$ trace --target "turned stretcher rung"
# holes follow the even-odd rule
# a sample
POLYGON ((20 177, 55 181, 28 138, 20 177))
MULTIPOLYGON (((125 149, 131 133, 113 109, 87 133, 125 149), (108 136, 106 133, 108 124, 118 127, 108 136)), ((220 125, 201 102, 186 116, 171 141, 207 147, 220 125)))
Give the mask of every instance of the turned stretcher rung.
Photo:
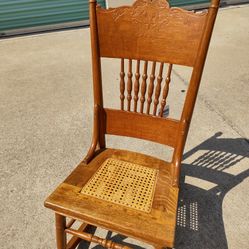
POLYGON ((101 238, 88 233, 82 232, 80 232, 76 230, 69 228, 65 230, 65 232, 74 236, 76 236, 80 238, 89 242, 93 242, 98 244, 106 248, 113 249, 133 249, 130 247, 121 245, 110 240, 103 239, 101 238))

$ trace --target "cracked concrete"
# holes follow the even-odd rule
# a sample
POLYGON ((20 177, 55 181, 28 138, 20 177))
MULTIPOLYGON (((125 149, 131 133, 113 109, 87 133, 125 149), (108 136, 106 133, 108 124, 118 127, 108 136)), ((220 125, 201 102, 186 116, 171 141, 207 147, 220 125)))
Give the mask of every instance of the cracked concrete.
MULTIPOLYGON (((91 136, 92 114, 92 98, 89 29, 82 29, 13 38, 0 41, 0 116, 0 151, 1 177, 0 190, 1 202, 0 207, 1 223, 0 246, 5 249, 20 249, 33 248, 50 249, 55 248, 54 231, 54 217, 53 212, 43 207, 43 201, 47 196, 72 170, 82 159, 88 148, 91 136)), ((248 188, 249 162, 249 147, 246 139, 249 135, 248 123, 249 63, 248 51, 249 47, 249 5, 239 7, 223 9, 219 12, 198 98, 185 151, 182 169, 181 190, 176 238, 176 249, 187 249, 212 248, 227 249, 248 248, 249 208, 248 188)), ((180 107, 183 103, 189 75, 189 69, 175 66, 168 100, 171 117, 179 117, 180 107)), ((119 103, 119 62, 106 59, 103 62, 103 71, 104 93, 106 97, 106 106, 117 107, 119 103)), ((108 147, 116 147, 143 152, 162 158, 168 159, 172 153, 163 146, 134 139, 108 137, 108 147)), ((135 248, 152 248, 147 245, 122 236, 99 229, 95 233, 128 244, 136 244, 135 248)), ((78 248, 85 248, 86 244, 82 243, 78 248)))

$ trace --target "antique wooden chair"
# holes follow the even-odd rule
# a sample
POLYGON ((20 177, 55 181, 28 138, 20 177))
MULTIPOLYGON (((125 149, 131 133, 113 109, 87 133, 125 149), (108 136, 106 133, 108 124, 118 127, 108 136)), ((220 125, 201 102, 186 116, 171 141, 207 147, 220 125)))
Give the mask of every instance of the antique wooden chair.
POLYGON ((55 211, 56 215, 56 233, 58 249, 75 248, 81 239, 91 242, 95 242, 107 248, 117 249, 129 247, 100 238, 86 232, 86 228, 91 225, 107 229, 148 243, 157 248, 167 247, 172 248, 174 243, 179 185, 179 176, 183 151, 194 107, 209 44, 220 0, 212 0, 208 11, 196 13, 177 8, 170 8, 166 0, 137 0, 132 6, 104 9, 97 5, 95 0, 90 0, 90 20, 94 98, 94 123, 92 144, 86 157, 71 174, 45 201, 45 206, 55 211), (163 111, 165 107, 171 78, 172 64, 192 67, 192 73, 180 120, 163 117, 163 111), (172 159, 169 163, 150 156, 128 151, 106 148, 105 138, 106 134, 132 137, 151 141, 170 146, 174 149, 172 159), (117 58, 121 59, 120 88, 121 110, 104 108, 103 104, 101 70, 101 57, 117 58), (73 229, 72 225, 76 220, 84 223, 77 229, 73 229), (126 59, 128 63, 128 72, 126 81, 124 66, 126 59), (133 78, 133 70, 132 63, 136 60, 136 71, 133 78), (152 70, 147 83, 149 62, 152 70), (67 234, 74 235, 67 243, 67 234), (158 76, 155 75, 157 63, 159 70, 158 76), (165 75, 164 64, 168 65, 165 75), (143 62, 143 69, 140 73, 140 66, 143 62), (66 217, 71 219, 66 225, 66 217), (157 79, 154 87, 155 77, 157 79))

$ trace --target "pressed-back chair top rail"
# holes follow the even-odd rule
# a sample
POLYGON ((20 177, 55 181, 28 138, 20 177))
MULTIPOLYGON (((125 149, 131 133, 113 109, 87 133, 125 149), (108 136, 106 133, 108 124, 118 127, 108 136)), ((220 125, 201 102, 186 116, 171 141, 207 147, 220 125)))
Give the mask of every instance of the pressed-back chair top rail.
POLYGON ((149 61, 157 61, 175 64, 179 64, 189 66, 193 66, 195 62, 207 13, 196 13, 177 8, 170 8, 167 0, 151 1, 136 1, 132 6, 122 7, 111 9, 104 9, 99 6, 97 9, 97 19, 98 35, 100 56, 104 57, 119 58, 125 58, 149 61))

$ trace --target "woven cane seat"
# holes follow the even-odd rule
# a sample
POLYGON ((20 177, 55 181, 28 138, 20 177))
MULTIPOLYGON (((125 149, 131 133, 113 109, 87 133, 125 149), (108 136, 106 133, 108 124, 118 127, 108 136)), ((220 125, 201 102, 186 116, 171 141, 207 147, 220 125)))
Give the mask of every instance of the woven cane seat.
POLYGON ((151 210, 153 198, 158 170, 151 168, 128 162, 112 158, 109 158, 104 162, 98 170, 84 187, 82 188, 81 193, 115 203, 138 210, 146 212, 150 212, 151 210))

